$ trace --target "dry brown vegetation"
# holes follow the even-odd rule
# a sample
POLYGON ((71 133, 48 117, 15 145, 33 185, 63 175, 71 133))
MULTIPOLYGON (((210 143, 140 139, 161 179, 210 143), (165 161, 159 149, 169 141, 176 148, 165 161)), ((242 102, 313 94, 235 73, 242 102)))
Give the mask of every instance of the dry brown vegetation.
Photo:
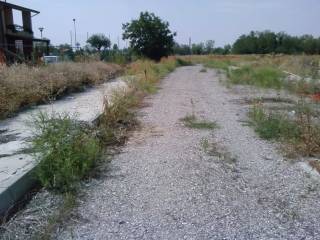
POLYGON ((9 116, 23 107, 29 106, 35 104, 47 102, 53 100, 62 95, 71 92, 83 90, 85 86, 97 84, 113 77, 121 70, 120 66, 113 64, 108 64, 101 62, 90 62, 82 63, 66 62, 46 66, 32 67, 25 65, 14 65, 9 67, 5 66, 0 66, 0 118, 4 118, 9 116))

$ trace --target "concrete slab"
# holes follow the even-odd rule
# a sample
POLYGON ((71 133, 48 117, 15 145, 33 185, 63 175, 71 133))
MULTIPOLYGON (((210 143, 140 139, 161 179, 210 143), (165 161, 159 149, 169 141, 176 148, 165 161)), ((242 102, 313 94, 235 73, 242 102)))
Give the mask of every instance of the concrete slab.
POLYGON ((49 104, 41 105, 20 113, 15 117, 0 121, 0 215, 2 215, 19 199, 30 189, 35 181, 31 173, 36 164, 35 160, 30 155, 21 153, 28 146, 27 138, 32 136, 33 131, 31 123, 34 116, 41 111, 49 114, 54 113, 68 113, 75 116, 80 120, 90 122, 94 121, 102 112, 103 108, 103 102, 104 96, 108 96, 116 89, 126 87, 126 83, 119 78, 103 84, 97 87, 91 88, 84 92, 70 95, 62 99, 49 104))

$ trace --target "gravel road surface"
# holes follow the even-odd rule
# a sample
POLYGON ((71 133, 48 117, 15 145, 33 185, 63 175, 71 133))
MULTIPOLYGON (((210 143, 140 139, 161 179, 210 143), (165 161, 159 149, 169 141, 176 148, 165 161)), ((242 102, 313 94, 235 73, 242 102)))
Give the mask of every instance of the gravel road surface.
POLYGON ((101 178, 93 180, 91 185, 80 200, 80 206, 76 210, 78 218, 67 223, 65 228, 56 234, 57 239, 206 239, 320 239, 320 200, 319 180, 311 176, 297 164, 286 161, 278 151, 276 145, 259 139, 251 128, 243 124, 247 110, 247 106, 237 103, 238 99, 246 96, 240 95, 223 86, 219 81, 219 74, 214 70, 200 73, 201 66, 181 67, 163 80, 158 93, 145 100, 147 106, 140 111, 139 116, 142 123, 142 129, 134 133, 120 154, 116 155, 101 178), (217 122, 220 128, 213 130, 200 130, 187 128, 178 120, 194 112, 198 118, 217 122))

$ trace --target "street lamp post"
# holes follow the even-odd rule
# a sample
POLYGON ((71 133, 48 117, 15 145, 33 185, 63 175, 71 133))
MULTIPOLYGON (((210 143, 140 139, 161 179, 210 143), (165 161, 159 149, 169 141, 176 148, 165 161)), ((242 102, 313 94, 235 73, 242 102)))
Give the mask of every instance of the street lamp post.
POLYGON ((43 33, 42 35, 44 28, 45 27, 39 27, 39 30, 41 34, 41 40, 43 37, 43 33))
POLYGON ((75 18, 73 19, 74 25, 74 31, 75 37, 74 44, 75 42, 75 47, 77 47, 77 39, 76 26, 76 19, 75 18))

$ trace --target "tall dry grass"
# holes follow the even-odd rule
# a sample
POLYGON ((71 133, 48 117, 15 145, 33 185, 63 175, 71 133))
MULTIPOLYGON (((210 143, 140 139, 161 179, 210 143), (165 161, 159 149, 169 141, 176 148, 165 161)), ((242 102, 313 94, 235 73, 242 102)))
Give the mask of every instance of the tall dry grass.
POLYGON ((47 102, 53 100, 62 95, 69 92, 80 91, 87 85, 93 85, 111 78, 115 76, 121 69, 118 65, 112 64, 108 64, 101 62, 91 62, 77 63, 71 62, 69 63, 59 63, 46 66, 32 67, 25 65, 14 65, 9 67, 5 66, 0 66, 0 118, 4 118, 9 116, 23 107, 29 106, 35 104, 47 102))

